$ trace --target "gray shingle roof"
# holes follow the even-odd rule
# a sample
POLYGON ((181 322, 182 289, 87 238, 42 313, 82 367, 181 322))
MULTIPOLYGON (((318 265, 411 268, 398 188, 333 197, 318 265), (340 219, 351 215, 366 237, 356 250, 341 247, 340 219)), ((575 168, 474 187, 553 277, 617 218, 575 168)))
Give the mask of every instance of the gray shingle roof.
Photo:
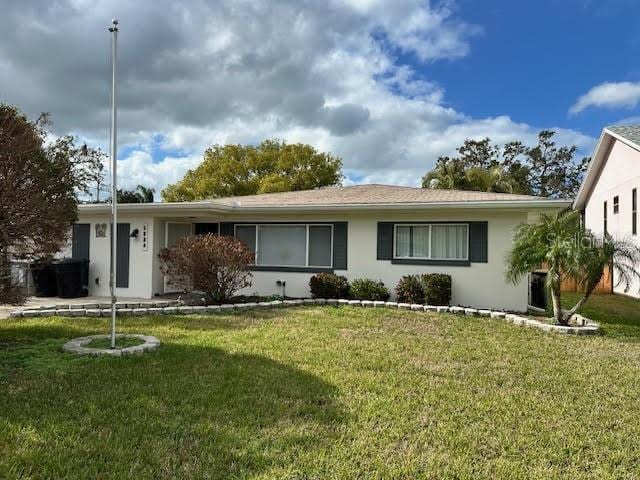
POLYGON ((640 125, 614 125, 606 127, 607 129, 628 140, 640 146, 640 125))
POLYGON ((387 204, 406 204, 460 202, 468 203, 493 201, 518 201, 545 200, 545 198, 525 195, 470 191, 428 189, 391 185, 368 184, 339 187, 332 187, 301 191, 263 194, 211 199, 216 203, 245 207, 288 206, 340 205, 387 204))

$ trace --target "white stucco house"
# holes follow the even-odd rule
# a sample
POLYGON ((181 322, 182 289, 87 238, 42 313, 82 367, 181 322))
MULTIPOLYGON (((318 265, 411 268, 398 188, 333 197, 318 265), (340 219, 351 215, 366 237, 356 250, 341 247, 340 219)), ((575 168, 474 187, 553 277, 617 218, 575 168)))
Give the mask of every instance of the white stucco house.
MULTIPOLYGON (((362 277, 381 279, 392 291, 402 275, 431 272, 446 273, 452 276, 452 303, 483 308, 497 308, 522 311, 527 308, 528 290, 526 280, 516 286, 504 280, 504 258, 512 243, 513 230, 518 224, 535 219, 538 213, 553 211, 570 206, 570 201, 545 199, 530 196, 477 192, 427 189, 382 185, 362 185, 291 192, 214 199, 205 201, 172 203, 124 204, 119 206, 118 240, 117 296, 150 298, 169 291, 159 267, 158 251, 185 235, 212 232, 241 238, 256 252, 253 285, 241 293, 276 294, 298 297, 309 296, 308 282, 313 273, 325 271, 344 275, 351 280, 362 277)), ((90 259, 89 288, 92 295, 109 295, 109 204, 80 205, 79 219, 73 230, 73 257, 90 259)))
MULTIPOLYGON (((605 232, 617 238, 627 238, 639 244, 638 235, 638 191, 640 187, 640 125, 628 125, 626 126, 612 126, 604 128, 594 152, 583 182, 574 203, 574 208, 583 212, 585 227, 600 235, 605 232)), ((615 269, 612 278, 614 292, 640 298, 640 286, 637 281, 626 290, 623 285, 618 286, 615 269)))

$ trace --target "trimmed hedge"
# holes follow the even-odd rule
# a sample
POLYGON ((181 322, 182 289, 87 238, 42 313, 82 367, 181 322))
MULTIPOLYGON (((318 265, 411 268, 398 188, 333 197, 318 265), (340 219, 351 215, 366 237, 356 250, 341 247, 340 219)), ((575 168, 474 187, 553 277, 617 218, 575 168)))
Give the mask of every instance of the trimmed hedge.
POLYGON ((396 293, 398 298, 398 302, 405 303, 412 303, 434 305, 440 306, 449 305, 451 300, 451 286, 452 280, 450 275, 434 273, 435 274, 409 275, 403 276, 396 286, 396 293))
POLYGON ((384 284, 382 281, 363 278, 361 279, 356 279, 352 281, 350 289, 351 297, 355 299, 362 300, 383 301, 387 301, 390 297, 390 291, 384 284))
POLYGON ((417 275, 406 275, 401 278, 395 289, 398 301, 401 303, 417 303, 421 304, 424 303, 424 289, 420 277, 417 275))
POLYGON ((450 275, 433 273, 435 274, 425 274, 421 276, 422 283, 424 294, 424 303, 431 305, 435 305, 440 306, 449 305, 451 300, 451 288, 452 280, 450 275))
POLYGON ((331 273, 320 273, 311 277, 309 284, 311 294, 313 298, 339 299, 348 297, 350 288, 347 278, 343 276, 339 276, 331 273))

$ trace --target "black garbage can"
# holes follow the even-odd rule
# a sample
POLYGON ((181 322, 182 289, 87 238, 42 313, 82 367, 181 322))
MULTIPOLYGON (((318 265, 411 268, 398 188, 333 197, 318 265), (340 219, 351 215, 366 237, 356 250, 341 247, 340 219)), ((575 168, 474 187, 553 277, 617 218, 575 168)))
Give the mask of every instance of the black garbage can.
POLYGON ((58 296, 62 298, 76 298, 86 296, 88 292, 84 285, 83 276, 86 270, 87 260, 69 259, 64 259, 52 263, 55 271, 58 296))
POLYGON ((50 262, 44 263, 35 263, 30 266, 35 288, 35 295, 38 297, 53 297, 57 296, 57 284, 55 270, 50 262))

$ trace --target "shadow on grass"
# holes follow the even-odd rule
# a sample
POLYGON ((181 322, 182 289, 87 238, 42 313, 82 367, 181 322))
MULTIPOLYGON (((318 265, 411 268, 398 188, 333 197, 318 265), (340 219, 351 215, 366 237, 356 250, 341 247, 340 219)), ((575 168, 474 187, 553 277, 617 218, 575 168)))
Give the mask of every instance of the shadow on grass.
MULTIPOLYGON (((231 478, 255 475, 273 468, 285 468, 300 454, 324 448, 335 438, 336 430, 346 419, 337 402, 335 388, 318 377, 262 356, 228 352, 214 347, 166 344, 157 353, 121 359, 81 359, 82 364, 56 375, 16 376, 0 382, 0 443, 5 445, 0 463, 0 476, 115 478, 231 478)), ((43 347, 43 358, 54 353, 43 347)))

